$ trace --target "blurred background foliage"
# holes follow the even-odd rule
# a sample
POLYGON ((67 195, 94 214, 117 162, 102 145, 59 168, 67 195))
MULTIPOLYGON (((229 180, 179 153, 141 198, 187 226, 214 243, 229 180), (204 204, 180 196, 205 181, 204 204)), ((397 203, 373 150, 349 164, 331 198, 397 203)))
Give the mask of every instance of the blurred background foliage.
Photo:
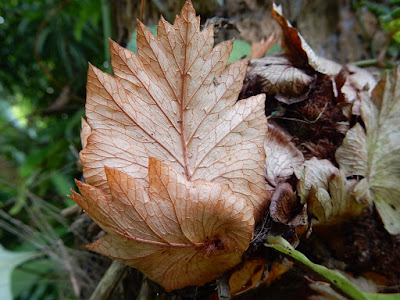
MULTIPOLYGON (((82 178, 78 155, 81 148, 79 132, 81 118, 84 114, 86 76, 88 61, 110 73, 109 60, 108 37, 113 36, 115 40, 125 46, 136 33, 134 29, 135 18, 139 17, 140 1, 125 1, 132 4, 130 15, 126 15, 126 6, 117 7, 124 1, 89 0, 0 0, 0 199, 0 244, 12 251, 38 251, 43 255, 33 261, 24 264, 13 273, 13 290, 15 299, 76 299, 77 293, 86 298, 80 288, 84 282, 92 290, 99 275, 90 277, 87 268, 79 269, 80 260, 97 260, 91 254, 79 249, 85 242, 84 236, 77 242, 76 238, 79 234, 68 229, 70 225, 62 215, 61 210, 75 205, 67 196, 71 187, 75 188, 73 178, 82 178)), ((354 8, 368 8, 379 20, 382 27, 390 36, 386 55, 397 58, 400 50, 400 1, 354 1, 354 8)), ((170 22, 183 3, 176 4, 172 1, 147 1, 147 12, 150 25, 155 25, 151 20, 157 20, 161 11, 170 22)), ((198 13, 202 8, 208 18, 212 16, 211 9, 224 5, 224 0, 199 2, 198 13)), ((250 45, 243 41, 237 41, 233 55, 235 61, 250 52, 250 45)), ((9 268, 0 269, 0 279, 7 276, 21 261, 9 268)), ((10 256, 3 256, 0 252, 0 264, 7 264, 10 256)), ((132 39, 129 48, 135 50, 136 42, 132 39)), ((2 281, 0 289, 7 288, 2 281)))
POLYGON ((26 251, 39 250, 47 255, 22 266, 13 275, 13 286, 14 296, 19 299, 74 299, 74 292, 71 286, 69 273, 63 261, 70 259, 71 253, 68 249, 72 246, 73 239, 67 229, 68 225, 60 214, 60 210, 74 204, 67 196, 70 188, 74 188, 74 178, 80 178, 81 171, 78 162, 78 152, 81 147, 79 134, 80 120, 84 113, 86 74, 89 61, 104 69, 108 64, 104 49, 103 20, 108 8, 102 10, 102 0, 8 0, 0 2, 0 107, 0 200, 1 218, 0 243, 10 250, 26 251))

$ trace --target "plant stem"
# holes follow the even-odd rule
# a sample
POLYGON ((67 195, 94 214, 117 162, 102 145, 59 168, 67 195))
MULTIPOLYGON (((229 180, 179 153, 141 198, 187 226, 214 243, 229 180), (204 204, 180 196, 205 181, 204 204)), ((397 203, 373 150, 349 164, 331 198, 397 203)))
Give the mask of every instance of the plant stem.
POLYGON ((115 287, 126 271, 127 270, 127 266, 118 261, 113 261, 109 268, 107 270, 103 277, 98 284, 95 290, 89 299, 90 300, 104 300, 108 299, 115 287))
POLYGON ((112 37, 111 13, 109 0, 103 0, 101 1, 102 13, 103 37, 104 43, 104 53, 105 61, 107 61, 108 65, 107 72, 111 74, 111 69, 110 64, 111 58, 109 48, 109 44, 108 39, 112 37))
POLYGON ((305 267, 313 273, 331 284, 332 288, 344 296, 350 299, 359 300, 367 300, 368 298, 365 294, 358 289, 355 285, 348 280, 341 274, 333 270, 328 269, 324 266, 316 264, 310 261, 305 255, 298 251, 294 249, 294 247, 290 245, 290 243, 280 236, 269 236, 265 245, 274 249, 280 252, 289 258, 300 264, 305 267))

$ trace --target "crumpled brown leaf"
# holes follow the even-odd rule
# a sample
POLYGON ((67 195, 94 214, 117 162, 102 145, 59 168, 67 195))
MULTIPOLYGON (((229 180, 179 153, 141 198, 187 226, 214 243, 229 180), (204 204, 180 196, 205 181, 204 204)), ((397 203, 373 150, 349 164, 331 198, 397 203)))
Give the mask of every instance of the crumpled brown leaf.
POLYGON ((241 255, 248 247, 252 236, 255 219, 259 219, 268 203, 270 197, 265 185, 264 172, 265 154, 263 148, 267 127, 263 103, 265 98, 262 94, 237 102, 247 64, 243 60, 226 66, 232 47, 232 41, 218 44, 214 49, 212 26, 200 31, 200 20, 196 16, 192 5, 188 0, 173 25, 160 18, 157 39, 138 21, 138 56, 110 41, 110 46, 114 76, 106 74, 91 65, 88 74, 86 111, 87 121, 83 121, 81 134, 83 149, 80 154, 86 183, 77 182, 81 195, 73 191, 72 198, 106 231, 107 235, 86 247, 138 269, 169 291, 190 285, 201 285, 221 275, 241 261, 241 255))
POLYGON ((284 133, 282 129, 270 124, 268 127, 267 135, 264 146, 266 155, 265 168, 266 175, 265 175, 268 185, 268 189, 272 190, 280 183, 284 182, 293 174, 296 169, 300 168, 304 161, 304 157, 301 151, 297 149, 295 145, 291 141, 288 135, 284 133))
MULTIPOLYGON (((294 82, 293 91, 289 94, 290 86, 286 85, 287 87, 284 93, 278 93, 279 97, 277 100, 289 98, 285 103, 288 104, 294 103, 305 99, 307 95, 299 95, 299 88, 303 82, 303 93, 308 90, 304 87, 311 82, 312 77, 310 72, 316 72, 330 76, 333 86, 333 91, 336 97, 340 98, 341 100, 350 105, 350 111, 355 115, 359 115, 359 92, 367 89, 370 94, 376 84, 376 80, 369 72, 365 70, 350 64, 343 66, 335 62, 317 55, 316 54, 301 35, 282 14, 281 7, 274 4, 272 8, 272 15, 276 21, 280 24, 283 34, 283 46, 286 51, 287 57, 295 71, 290 71, 294 82), (295 93, 299 97, 292 97, 295 93)), ((275 81, 280 85, 285 85, 284 76, 275 81)), ((264 78, 264 72, 257 71, 252 71, 252 75, 260 73, 259 76, 264 78)), ((263 86, 267 93, 276 92, 272 90, 270 91, 268 86, 263 86)), ((262 70, 262 64, 255 60, 251 62, 255 65, 261 64, 260 70, 262 70)), ((345 110, 349 110, 344 106, 345 110)))
POLYGON ((241 88, 247 62, 243 60, 226 66, 232 47, 232 41, 220 43, 213 50, 213 29, 209 27, 200 32, 200 23, 191 4, 187 2, 173 26, 161 18, 156 39, 139 21, 138 28, 138 56, 111 41, 110 46, 115 77, 104 73, 90 65, 88 76, 86 114, 91 133, 87 138, 88 142, 80 154, 86 182, 107 191, 104 166, 109 166, 125 172, 147 186, 147 173, 148 157, 155 157, 165 162, 192 181, 199 179, 228 183, 233 190, 243 195, 254 205, 257 219, 268 203, 268 194, 265 190, 262 162, 265 158, 262 148, 267 128, 263 105, 264 95, 259 95, 237 103, 237 96, 241 88))
POLYGON ((274 19, 278 22, 282 29, 283 35, 283 45, 289 56, 293 61, 296 67, 303 68, 311 67, 318 72, 329 75, 334 75, 339 73, 341 69, 341 65, 335 62, 316 55, 312 49, 298 32, 282 14, 282 7, 273 4, 271 12, 274 19))
POLYGON ((296 175, 299 179, 297 190, 300 197, 303 203, 307 203, 307 208, 308 214, 313 216, 316 220, 313 224, 324 225, 333 225, 355 217, 361 215, 364 209, 369 206, 369 202, 365 201, 358 201, 351 192, 356 182, 353 180, 347 180, 343 172, 338 169, 328 160, 319 160, 314 158, 307 161, 303 164, 303 168, 296 171, 296 175))
POLYGON ((371 99, 366 92, 361 94, 361 116, 365 126, 365 130, 359 123, 347 132, 345 140, 336 153, 336 158, 341 169, 349 176, 358 175, 364 177, 353 189, 357 199, 374 202, 387 231, 393 235, 400 234, 400 90, 399 85, 400 67, 396 66, 390 75, 385 76, 374 91, 371 99))
POLYGON ((110 194, 88 184, 76 181, 82 196, 74 191, 72 198, 108 234, 95 242, 86 246, 88 249, 121 261, 126 264, 142 270, 145 275, 159 283, 168 291, 190 285, 202 285, 227 271, 241 261, 241 255, 248 248, 254 224, 253 209, 243 198, 235 194, 226 184, 201 181, 190 182, 172 168, 152 157, 149 161, 149 191, 136 180, 125 173, 111 168, 105 168, 110 194))
POLYGON ((294 227, 307 225, 308 221, 308 217, 306 211, 306 207, 298 202, 297 196, 293 190, 292 186, 288 183, 280 183, 276 188, 273 193, 271 198, 270 211, 271 218, 276 222, 278 222, 289 225, 294 227))
POLYGON ((254 68, 249 72, 249 76, 255 74, 260 77, 260 82, 262 85, 264 90, 276 95, 275 96, 278 100, 286 104, 290 104, 302 101, 306 98, 305 92, 309 90, 311 84, 315 81, 314 77, 309 75, 304 71, 293 66, 289 60, 284 57, 268 56, 261 58, 252 60, 250 65, 254 68))

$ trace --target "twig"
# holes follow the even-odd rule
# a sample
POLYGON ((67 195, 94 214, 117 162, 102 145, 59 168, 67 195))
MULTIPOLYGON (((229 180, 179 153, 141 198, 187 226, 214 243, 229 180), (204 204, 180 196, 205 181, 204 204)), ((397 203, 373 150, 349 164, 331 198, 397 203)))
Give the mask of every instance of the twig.
POLYGON ((139 294, 136 299, 139 300, 146 300, 151 298, 151 293, 149 283, 147 278, 145 277, 144 276, 141 287, 140 288, 139 294))
POLYGON ((111 265, 107 270, 103 277, 98 284, 95 290, 92 294, 89 300, 104 300, 108 299, 115 287, 126 271, 127 270, 127 266, 118 261, 114 261, 111 265))
POLYGON ((231 299, 230 294, 229 280, 227 276, 222 276, 216 280, 217 282, 218 299, 221 300, 229 300, 231 299))

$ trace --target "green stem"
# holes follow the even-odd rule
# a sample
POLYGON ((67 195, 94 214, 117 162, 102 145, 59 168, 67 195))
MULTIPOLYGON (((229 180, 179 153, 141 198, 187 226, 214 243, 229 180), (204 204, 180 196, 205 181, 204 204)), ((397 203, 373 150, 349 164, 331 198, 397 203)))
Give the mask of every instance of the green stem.
POLYGON ((276 250, 315 273, 325 281, 329 282, 334 290, 347 297, 351 299, 358 300, 368 300, 369 298, 362 292, 352 283, 348 280, 341 274, 336 271, 327 268, 321 265, 316 264, 310 261, 305 255, 298 251, 294 249, 294 247, 290 245, 290 243, 280 236, 267 236, 267 242, 266 246, 272 248, 276 250))
POLYGON ((112 37, 112 30, 111 13, 109 0, 103 0, 101 1, 102 11, 102 19, 103 31, 104 49, 105 61, 107 61, 109 66, 107 69, 107 73, 111 73, 111 69, 110 64, 111 58, 109 48, 109 44, 108 39, 112 37))

